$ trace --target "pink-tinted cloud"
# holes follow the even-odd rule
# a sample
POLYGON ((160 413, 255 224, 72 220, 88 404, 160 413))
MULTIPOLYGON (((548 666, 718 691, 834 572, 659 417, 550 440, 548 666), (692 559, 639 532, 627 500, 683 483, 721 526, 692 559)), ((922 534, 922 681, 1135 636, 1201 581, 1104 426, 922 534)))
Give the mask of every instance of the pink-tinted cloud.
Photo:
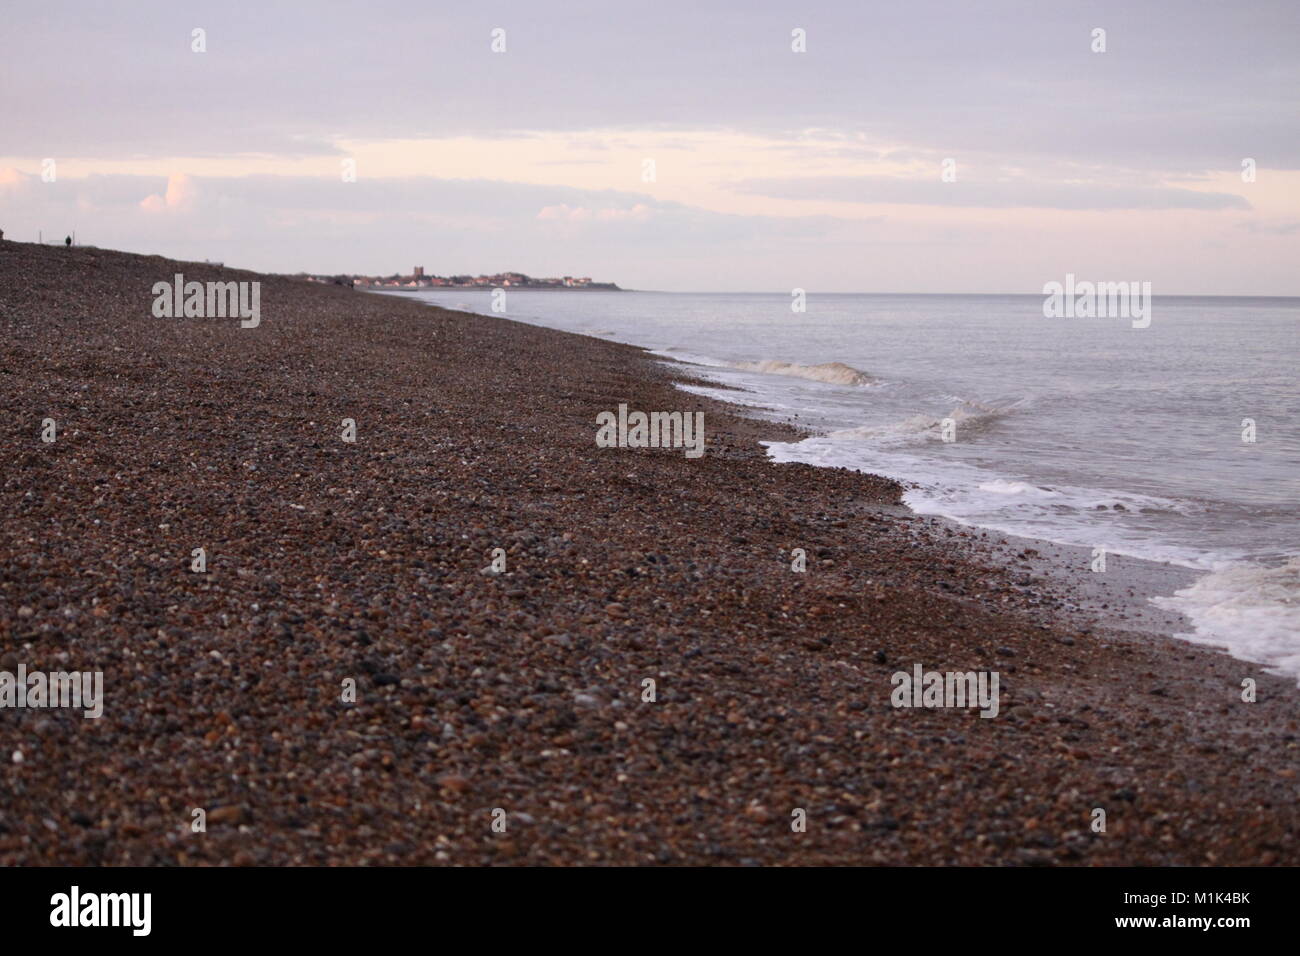
POLYGON ((174 173, 169 176, 166 190, 164 195, 153 194, 140 202, 140 208, 147 212, 184 211, 192 207, 197 197, 197 188, 191 177, 182 173, 174 173))
POLYGON ((37 176, 26 174, 13 167, 0 168, 0 189, 17 191, 28 188, 37 181, 37 176))
POLYGON ((535 217, 540 220, 573 223, 600 222, 621 222, 625 221, 642 222, 649 220, 654 214, 654 210, 646 204, 638 203, 626 209, 610 208, 595 209, 584 206, 571 206, 563 203, 542 208, 535 217))

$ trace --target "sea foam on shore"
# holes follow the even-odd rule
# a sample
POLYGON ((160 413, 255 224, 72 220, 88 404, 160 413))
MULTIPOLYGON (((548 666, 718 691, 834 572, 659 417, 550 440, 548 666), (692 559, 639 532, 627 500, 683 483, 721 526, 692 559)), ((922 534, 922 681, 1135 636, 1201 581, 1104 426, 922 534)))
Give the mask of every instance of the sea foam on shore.
POLYGON ((1277 673, 1300 679, 1300 557, 1274 568, 1247 564, 1231 564, 1203 576, 1190 586, 1171 595, 1153 598, 1157 606, 1183 614, 1194 626, 1194 631, 1177 635, 1193 642, 1225 648, 1237 658, 1265 665, 1277 673))

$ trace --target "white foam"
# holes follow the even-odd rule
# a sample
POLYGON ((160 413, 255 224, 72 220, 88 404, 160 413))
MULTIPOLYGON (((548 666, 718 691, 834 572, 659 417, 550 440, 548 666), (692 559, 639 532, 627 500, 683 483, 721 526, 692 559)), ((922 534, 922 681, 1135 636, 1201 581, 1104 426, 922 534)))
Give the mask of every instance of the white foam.
POLYGON ((722 361, 703 354, 696 353, 686 348, 678 346, 673 346, 663 349, 653 349, 649 350, 651 354, 670 359, 674 361, 711 367, 722 368, 730 367, 728 363, 722 361))
POLYGON ((752 409, 756 411, 768 411, 773 410, 775 406, 771 403, 757 403, 749 393, 731 388, 713 387, 683 383, 676 383, 676 389, 692 394, 734 404, 741 404, 747 409, 752 409))
POLYGON ((903 502, 917 514, 935 516, 1009 535, 1037 538, 1065 545, 1105 548, 1107 552, 1205 570, 1241 555, 1218 553, 1172 544, 1153 537, 1142 525, 1145 516, 1153 512, 1193 513, 1196 505, 1134 492, 1058 485, 1047 487, 1027 481, 1024 477, 1001 474, 971 464, 903 452, 887 441, 843 437, 847 433, 833 433, 793 442, 767 442, 763 443, 774 462, 797 462, 824 467, 842 467, 892 478, 904 484, 903 502))
POLYGON ((894 478, 907 485, 902 499, 914 513, 937 516, 999 533, 1091 548, 1102 547, 1108 552, 1209 572, 1172 596, 1151 599, 1158 607, 1184 614, 1195 630, 1178 636, 1192 642, 1224 648, 1236 658, 1261 664, 1300 683, 1300 557, 1275 568, 1242 562, 1243 552, 1211 551, 1161 540, 1143 528, 1143 517, 1153 512, 1196 513, 1203 509, 1194 503, 1125 491, 1057 485, 1045 487, 1016 476, 997 475, 962 462, 950 462, 892 451, 890 442, 864 437, 870 430, 850 430, 788 443, 764 443, 774 462, 799 462, 828 467, 846 467, 894 478))
POLYGON ((1049 489, 1041 488, 1025 481, 1015 481, 1003 479, 995 479, 979 484, 979 490, 987 493, 1006 495, 1022 495, 1041 498, 1058 496, 1058 493, 1049 489))
POLYGON ((1224 648, 1235 657, 1264 665, 1274 672, 1300 680, 1300 556, 1278 567, 1266 567, 1250 564, 1228 565, 1206 575, 1172 596, 1152 599, 1157 606, 1183 614, 1194 626, 1195 632, 1177 635, 1190 641, 1224 648))

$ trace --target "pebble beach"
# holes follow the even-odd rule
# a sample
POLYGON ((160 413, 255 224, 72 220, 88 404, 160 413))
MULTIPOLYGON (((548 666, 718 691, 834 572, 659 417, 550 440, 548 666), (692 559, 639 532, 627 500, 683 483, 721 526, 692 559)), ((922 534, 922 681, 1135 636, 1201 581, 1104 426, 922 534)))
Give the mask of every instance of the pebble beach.
POLYGON ((0 242, 0 671, 103 671, 103 716, 62 709, 0 709, 0 865, 216 866, 497 865, 1292 865, 1300 864, 1300 694, 1292 681, 1170 635, 1172 625, 1125 607, 1123 575, 1113 596, 1081 595, 1038 547, 910 514, 894 481, 842 469, 771 463, 758 442, 798 437, 793 427, 745 417, 740 408, 681 390, 692 369, 617 343, 345 288, 108 250, 0 242), (244 329, 237 318, 155 318, 151 288, 179 273, 194 281, 260 281, 260 324, 244 329), (891 675, 924 669, 999 673, 1001 705, 991 720, 972 709, 893 707, 891 675), (620 407, 704 414, 703 456, 676 449, 597 447, 597 416, 620 407), (792 571, 793 548, 806 553, 806 571, 792 571), (1257 699, 1242 701, 1244 679, 1257 683, 1257 699))

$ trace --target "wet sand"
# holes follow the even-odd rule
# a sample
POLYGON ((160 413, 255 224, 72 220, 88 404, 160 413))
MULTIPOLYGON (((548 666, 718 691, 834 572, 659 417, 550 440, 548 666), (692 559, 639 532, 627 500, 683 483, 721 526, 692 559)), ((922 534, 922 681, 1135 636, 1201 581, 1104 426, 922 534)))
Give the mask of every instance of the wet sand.
POLYGON ((674 386, 690 374, 632 347, 404 300, 161 258, 0 242, 0 495, 0 670, 103 670, 106 703, 98 721, 62 710, 0 710, 0 864, 1194 864, 1297 864, 1298 695, 1293 683, 1163 633, 1171 623, 1125 610, 1124 560, 1099 583, 1075 557, 909 514, 893 482, 852 472, 769 463, 757 441, 795 434, 674 386), (190 280, 262 281, 260 327, 241 330, 237 319, 154 319, 150 287, 180 271, 190 280), (596 448, 595 416, 622 403, 636 410, 704 411, 707 453, 596 448), (919 663, 927 670, 1000 672, 1000 713, 891 707, 891 675, 919 663), (807 572, 790 571, 790 548, 807 550, 807 572), (207 549, 207 572, 189 571, 195 547, 207 549), (1258 701, 1241 702, 1245 677, 1258 680, 1258 701), (357 421, 357 443, 341 441, 342 419, 357 421), (40 441, 44 418, 57 420, 57 442, 40 441), (506 572, 488 571, 496 547, 506 551, 506 572), (206 810, 207 832, 192 832, 193 808, 206 810), (1106 810, 1106 832, 1092 832, 1094 808, 1106 810), (806 812, 807 832, 792 832, 793 811, 806 812), (356 681, 356 703, 340 700, 346 681, 356 681))

